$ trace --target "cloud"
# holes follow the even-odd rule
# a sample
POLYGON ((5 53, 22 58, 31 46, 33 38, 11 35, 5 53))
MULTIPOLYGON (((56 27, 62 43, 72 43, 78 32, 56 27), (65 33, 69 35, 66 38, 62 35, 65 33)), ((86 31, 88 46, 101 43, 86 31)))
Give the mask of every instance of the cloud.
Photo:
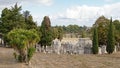
POLYGON ((4 6, 8 5, 6 6, 17 3, 18 2, 25 1, 23 0, 0 0, 0 6, 4 6))
POLYGON ((37 4, 47 6, 49 6, 53 4, 53 0, 0 0, 0 6, 1 8, 4 7, 10 6, 16 4, 14 3, 23 4, 25 3, 34 4, 32 3, 37 4))
POLYGON ((113 2, 113 0, 103 0, 106 2, 113 2))
POLYGON ((18 2, 20 2, 20 0, 0 0, 0 11, 4 8, 12 5, 18 2))
POLYGON ((54 0, 38 0, 38 2, 44 5, 48 6, 52 5, 53 1, 54 0))
POLYGON ((6 7, 8 7, 8 8, 12 6, 16 3, 18 3, 18 5, 28 5, 32 4, 46 6, 51 6, 53 4, 53 0, 0 0, 0 15, 2 10, 2 9, 6 7))
POLYGON ((120 12, 119 14, 120 10, 119 8, 120 4, 120 3, 114 3, 116 4, 111 4, 100 6, 96 6, 98 7, 94 6, 83 5, 81 6, 74 6, 66 9, 64 13, 59 13, 53 16, 50 17, 55 20, 55 19, 59 21, 57 22, 61 21, 59 22, 65 22, 63 23, 56 23, 54 24, 66 25, 67 23, 71 24, 75 24, 82 25, 92 26, 96 20, 96 19, 102 15, 103 15, 108 18, 113 17, 113 19, 120 19, 120 12))

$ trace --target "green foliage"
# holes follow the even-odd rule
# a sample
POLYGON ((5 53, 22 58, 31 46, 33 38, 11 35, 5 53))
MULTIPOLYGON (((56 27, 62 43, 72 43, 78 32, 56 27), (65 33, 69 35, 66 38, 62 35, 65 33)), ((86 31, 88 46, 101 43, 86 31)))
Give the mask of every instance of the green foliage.
MULTIPOLYGON (((19 13, 20 9, 8 9, 8 8, 6 8, 2 10, 2 14, 1 14, 1 21, 2 21, 2 24, 1 25, 3 26, 1 27, 2 28, 1 31, 3 34, 7 34, 11 30, 15 28, 22 28, 24 26, 22 25, 24 20, 21 14, 19 13), (20 22, 20 23, 19 23, 20 22), (22 25, 22 26, 21 25, 22 25)), ((16 7, 15 7, 16 8, 16 7)))
POLYGON ((25 42, 27 39, 25 35, 24 34, 24 30, 20 29, 15 29, 11 31, 10 31, 7 36, 7 37, 10 41, 9 42, 10 46, 11 44, 13 48, 14 46, 18 49, 20 49, 24 48, 26 43, 25 42))
POLYGON ((51 23, 49 17, 45 16, 43 21, 42 22, 40 29, 41 35, 42 33, 40 44, 43 46, 50 46, 52 42, 53 38, 52 28, 51 27, 51 23))
POLYGON ((82 31, 81 37, 84 38, 86 37, 86 35, 85 31, 82 31))
POLYGON ((37 29, 37 25, 36 22, 33 21, 33 18, 31 14, 30 16, 30 12, 26 10, 27 11, 24 11, 23 15, 25 20, 26 28, 27 29, 37 29))
POLYGON ((93 47, 92 48, 93 54, 98 54, 98 37, 97 28, 95 26, 93 36, 93 42, 92 40, 93 44, 93 47))
POLYGON ((73 33, 77 33, 79 30, 79 26, 77 25, 69 25, 67 26, 68 32, 73 33))
POLYGON ((109 23, 109 19, 105 18, 104 16, 100 16, 96 21, 94 25, 98 27, 98 37, 99 45, 106 45, 107 43, 107 32, 109 23))
POLYGON ((115 31, 114 29, 115 35, 115 40, 116 46, 119 42, 120 45, 120 21, 119 20, 115 20, 114 22, 113 20, 114 27, 115 25, 115 31))
POLYGON ((63 30, 61 26, 59 26, 58 29, 58 39, 62 40, 63 36, 63 30))
POLYGON ((22 55, 18 55, 18 60, 19 62, 23 62, 23 59, 22 55))
POLYGON ((17 61, 18 57, 15 51, 13 54, 13 55, 17 61))
POLYGON ((32 16, 29 14, 27 18, 24 17, 24 13, 23 15, 21 12, 22 7, 17 5, 16 3, 14 6, 10 8, 6 8, 2 10, 0 21, 0 31, 3 35, 5 43, 6 42, 8 42, 8 40, 6 36, 8 33, 9 32, 14 29, 20 28, 25 29, 36 29, 37 27, 36 23, 34 22, 32 16))
POLYGON ((53 36, 54 40, 56 38, 58 38, 58 33, 59 35, 58 28, 54 27, 52 28, 53 32, 53 36))
POLYGON ((114 26, 112 22, 112 20, 111 18, 110 23, 108 32, 107 41, 107 45, 106 50, 108 53, 109 54, 113 53, 115 46, 115 41, 114 30, 114 26))
MULTIPOLYGON (((35 46, 35 44, 39 42, 40 40, 39 36, 37 32, 38 31, 33 30, 35 29, 29 30, 19 29, 15 29, 11 31, 10 31, 7 36, 7 37, 9 40, 9 45, 10 45, 19 53, 18 56, 18 61, 23 62, 29 62, 25 60, 29 60, 26 58, 27 54, 26 52, 28 52, 29 55, 29 48, 31 48, 35 46)), ((30 55, 28 57, 30 61, 30 57, 33 57, 30 55)))
MULTIPOLYGON (((81 35, 82 35, 83 31, 85 32, 86 37, 89 37, 92 33, 90 33, 90 29, 87 26, 69 25, 68 26, 65 26, 63 25, 63 26, 55 26, 53 27, 53 33, 54 33, 54 30, 55 30, 56 33, 54 34, 57 35, 57 32, 59 34, 60 31, 60 35, 62 39, 63 36, 66 36, 66 34, 71 34, 71 36, 74 35, 77 37, 81 35), (57 31, 60 30, 59 32, 57 31), (60 28, 58 29, 58 28, 60 28), (55 28, 55 29, 54 29, 55 28), (61 33, 62 32, 62 33, 61 33)), ((55 38, 56 38, 56 37, 55 38)))
POLYGON ((62 40, 63 36, 63 28, 60 26, 57 26, 53 27, 53 35, 54 39, 57 38, 61 40, 62 40))
POLYGON ((32 57, 35 51, 35 48, 31 47, 28 49, 28 60, 29 62, 32 57))

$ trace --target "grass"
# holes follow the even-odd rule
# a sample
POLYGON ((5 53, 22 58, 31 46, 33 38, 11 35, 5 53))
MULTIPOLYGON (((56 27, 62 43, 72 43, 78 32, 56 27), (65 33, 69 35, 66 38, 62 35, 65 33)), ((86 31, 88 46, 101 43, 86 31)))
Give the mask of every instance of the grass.
POLYGON ((35 53, 31 61, 30 62, 31 64, 29 66, 24 63, 20 63, 16 62, 13 56, 13 49, 7 48, 1 48, 0 46, 0 68, 120 68, 120 52, 115 53, 110 55, 106 54, 102 55, 94 55, 90 54, 78 55, 73 55, 63 54, 59 55, 55 54, 49 54, 39 53, 35 53))

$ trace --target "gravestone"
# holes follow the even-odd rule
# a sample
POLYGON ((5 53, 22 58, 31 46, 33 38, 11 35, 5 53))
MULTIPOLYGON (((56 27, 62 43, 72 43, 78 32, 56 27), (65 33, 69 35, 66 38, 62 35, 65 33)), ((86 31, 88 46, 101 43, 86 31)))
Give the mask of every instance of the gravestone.
POLYGON ((81 54, 91 54, 92 53, 91 47, 92 48, 92 40, 90 40, 90 38, 81 38, 79 39, 78 43, 80 45, 79 52, 81 52, 79 54, 81 53, 81 54), (84 51, 84 52, 83 51, 84 51), (82 53, 83 52, 83 53, 82 53))
POLYGON ((53 39, 53 46, 52 44, 53 49, 53 53, 54 52, 58 54, 60 54, 61 44, 61 43, 59 39, 55 39, 54 41, 53 39))
POLYGON ((102 54, 103 54, 107 53, 106 49, 106 45, 103 45, 101 48, 101 50, 102 54))
POLYGON ((35 45, 36 51, 37 52, 41 52, 41 48, 39 44, 37 44, 35 45))
POLYGON ((115 46, 114 53, 118 52, 117 51, 117 46, 115 46))
POLYGON ((101 47, 98 47, 98 54, 102 54, 101 49, 101 47))

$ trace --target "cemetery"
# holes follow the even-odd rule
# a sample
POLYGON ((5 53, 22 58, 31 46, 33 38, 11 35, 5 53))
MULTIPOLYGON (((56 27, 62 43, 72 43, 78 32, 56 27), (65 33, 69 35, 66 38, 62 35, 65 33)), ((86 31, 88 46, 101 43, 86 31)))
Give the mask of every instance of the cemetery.
MULTIPOLYGON (((53 40, 53 42, 51 46, 47 46, 46 48, 46 52, 45 52, 44 47, 42 48, 41 49, 40 45, 36 45, 36 52, 42 52, 42 49, 45 53, 50 53, 63 54, 93 54, 92 51, 92 40, 89 38, 75 38, 71 39, 73 38, 68 38, 68 41, 67 38, 64 38, 64 39, 60 41, 61 40, 57 39, 53 40)), ((106 45, 103 45, 99 47, 99 51, 98 54, 107 54, 106 47, 106 45)), ((115 46, 115 48, 114 52, 116 52, 118 48, 115 46)))
POLYGON ((95 4, 93 4, 93 1, 86 1, 84 4, 84 1, 74 0, 75 1, 71 0, 69 2, 61 0, 60 1, 56 0, 33 0, 35 1, 29 0, 31 1, 23 0, 16 0, 12 1, 8 0, 6 0, 0 2, 0 68, 120 68, 120 20, 119 9, 120 3, 115 3, 114 1, 110 0, 99 1, 95 1, 94 0, 95 4), (101 3, 98 2, 103 2, 101 3))

